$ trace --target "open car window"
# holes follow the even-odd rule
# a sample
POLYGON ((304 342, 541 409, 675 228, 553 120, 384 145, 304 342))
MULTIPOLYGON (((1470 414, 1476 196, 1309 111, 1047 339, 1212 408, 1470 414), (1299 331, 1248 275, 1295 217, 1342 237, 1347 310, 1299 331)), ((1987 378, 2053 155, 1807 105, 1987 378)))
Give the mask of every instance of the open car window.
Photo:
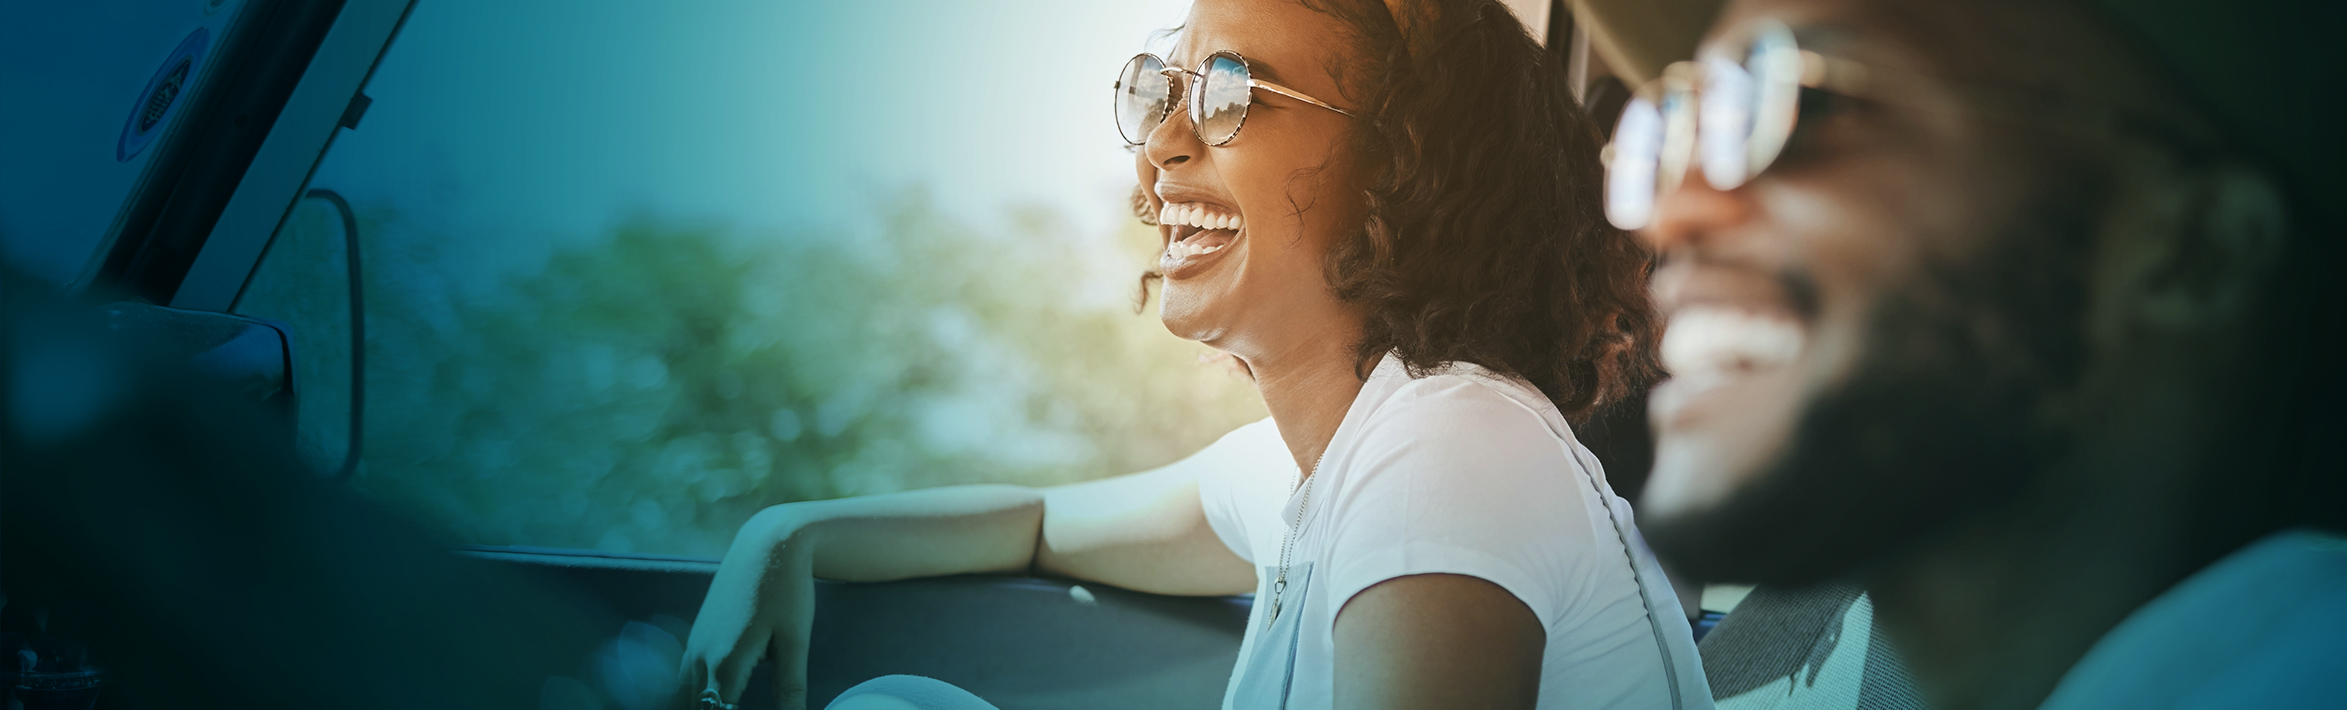
MULTIPOLYGON (((772 503, 965 483, 1055 484, 1169 463, 1264 412, 1249 385, 1133 307, 1138 276, 1154 261, 1155 234, 1130 217, 1131 160, 1109 119, 1110 78, 1146 37, 1180 21, 1181 1, 1106 8, 1076 1, 1010 4, 721 2, 684 5, 586 5, 518 0, 459 2, 419 2, 367 85, 372 104, 358 128, 341 131, 308 183, 348 198, 358 225, 367 338, 363 454, 354 485, 432 518, 467 543, 716 557, 748 516, 772 503), (1099 31, 1068 32, 1071 16, 1099 31)), ((296 204, 239 300, 237 312, 292 324, 300 383, 300 437, 305 453, 330 471, 349 447, 349 312, 342 221, 327 199, 296 204)))

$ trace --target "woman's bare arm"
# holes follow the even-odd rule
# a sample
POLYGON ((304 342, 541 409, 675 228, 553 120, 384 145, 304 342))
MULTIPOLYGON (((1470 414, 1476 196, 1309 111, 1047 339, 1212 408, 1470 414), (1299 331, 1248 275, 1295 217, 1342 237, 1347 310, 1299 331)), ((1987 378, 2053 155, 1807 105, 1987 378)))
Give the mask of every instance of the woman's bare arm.
POLYGON ((780 505, 765 510, 744 527, 736 543, 803 554, 813 577, 840 581, 874 582, 967 573, 1023 571, 1028 568, 1044 512, 1043 493, 1034 489, 1000 485, 971 485, 780 505))
POLYGON ((1197 485, 1199 467, 1218 459, 1195 456, 1171 466, 1118 478, 1041 490, 1003 485, 960 486, 883 495, 779 505, 760 512, 738 532, 696 617, 683 664, 684 698, 712 688, 728 701, 738 698, 752 668, 762 656, 775 659, 778 696, 786 709, 804 706, 806 645, 813 621, 814 578, 867 582, 978 572, 1041 571, 1145 591, 1176 594, 1222 594, 1252 590, 1252 568, 1224 546, 1205 521, 1197 485))
POLYGON ((1139 591, 1178 595, 1238 594, 1253 591, 1256 579, 1252 566, 1229 549, 1211 528, 1205 516, 1199 492, 1200 465, 1195 457, 1163 468, 1126 476, 1045 490, 1046 511, 1034 558, 1034 570, 1094 581, 1139 591))
POLYGON ((1346 602, 1335 621, 1335 707, 1368 709, 1428 707, 1530 709, 1537 705, 1546 632, 1533 611, 1505 589, 1481 578, 1450 574, 1429 574, 1393 578, 1367 588, 1346 602))
POLYGON ((1208 525, 1199 495, 1196 459, 1145 472, 1040 490, 1000 485, 955 486, 901 493, 789 504, 768 509, 743 528, 743 534, 765 549, 796 545, 807 555, 815 578, 867 582, 967 573, 1035 571, 1154 593, 1186 595, 1239 594, 1254 589, 1253 568, 1229 549, 1208 525))

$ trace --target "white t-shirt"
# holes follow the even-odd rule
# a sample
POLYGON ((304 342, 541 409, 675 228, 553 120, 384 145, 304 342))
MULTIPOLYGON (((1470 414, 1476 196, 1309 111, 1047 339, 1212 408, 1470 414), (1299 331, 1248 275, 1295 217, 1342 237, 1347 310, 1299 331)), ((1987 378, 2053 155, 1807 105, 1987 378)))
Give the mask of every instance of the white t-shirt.
POLYGON ((1384 579, 1440 572, 1478 577, 1508 590, 1534 612, 1547 631, 1538 708, 1711 708, 1712 704, 1684 612, 1630 520, 1630 506, 1611 491, 1595 458, 1579 444, 1555 407, 1532 386, 1465 363, 1416 380, 1390 355, 1375 368, 1331 441, 1307 494, 1290 494, 1299 473, 1270 419, 1241 427, 1210 447, 1199 487, 1206 516, 1225 544, 1258 568, 1259 585, 1244 642, 1224 703, 1225 708, 1323 710, 1333 707, 1333 618, 1351 596, 1384 579), (1273 586, 1289 524, 1301 516, 1302 524, 1289 553, 1288 582, 1275 619, 1273 586))

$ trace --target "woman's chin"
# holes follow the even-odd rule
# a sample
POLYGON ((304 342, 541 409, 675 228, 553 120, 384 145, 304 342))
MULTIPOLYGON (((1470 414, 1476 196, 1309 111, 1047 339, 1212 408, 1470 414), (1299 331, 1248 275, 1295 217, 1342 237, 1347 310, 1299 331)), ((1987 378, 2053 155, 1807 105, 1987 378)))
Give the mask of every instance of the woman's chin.
POLYGON ((1188 340, 1207 342, 1213 340, 1222 329, 1217 325, 1221 320, 1211 316, 1210 299, 1181 284, 1169 281, 1164 285, 1159 312, 1160 320, 1170 333, 1188 340))

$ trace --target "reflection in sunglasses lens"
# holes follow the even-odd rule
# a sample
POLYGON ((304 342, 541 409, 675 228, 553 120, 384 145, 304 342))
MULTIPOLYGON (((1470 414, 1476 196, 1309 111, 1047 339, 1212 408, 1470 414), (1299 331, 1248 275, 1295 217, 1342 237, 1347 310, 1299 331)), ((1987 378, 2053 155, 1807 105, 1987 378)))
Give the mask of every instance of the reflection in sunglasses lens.
POLYGON ((1755 176, 1773 162, 1788 140, 1796 123, 1802 89, 1803 58, 1790 30, 1778 23, 1762 26, 1742 64, 1751 82, 1745 101, 1752 120, 1745 141, 1744 169, 1738 183, 1755 176))
POLYGON ((1699 160, 1709 184, 1719 189, 1732 189, 1742 183, 1748 175, 1747 146, 1753 134, 1756 81, 1744 66, 1721 58, 1705 59, 1703 85, 1699 97, 1699 160))
POLYGON ((1246 115, 1250 98, 1249 73, 1243 62, 1231 55, 1214 55, 1206 64, 1203 77, 1199 79, 1191 109, 1201 138, 1210 145, 1221 145, 1234 137, 1246 115))
POLYGON ((1169 79, 1163 71, 1164 65, 1155 56, 1145 54, 1136 57, 1127 63, 1116 84, 1116 119, 1119 131, 1128 143, 1137 145, 1145 142, 1166 115, 1169 85, 1169 79))
POLYGON ((1637 229, 1645 226, 1651 216, 1657 188, 1657 174, 1664 135, 1664 125, 1661 110, 1647 98, 1635 98, 1626 105, 1611 142, 1612 151, 1607 168, 1606 195, 1606 212, 1610 222, 1620 229, 1637 229))

